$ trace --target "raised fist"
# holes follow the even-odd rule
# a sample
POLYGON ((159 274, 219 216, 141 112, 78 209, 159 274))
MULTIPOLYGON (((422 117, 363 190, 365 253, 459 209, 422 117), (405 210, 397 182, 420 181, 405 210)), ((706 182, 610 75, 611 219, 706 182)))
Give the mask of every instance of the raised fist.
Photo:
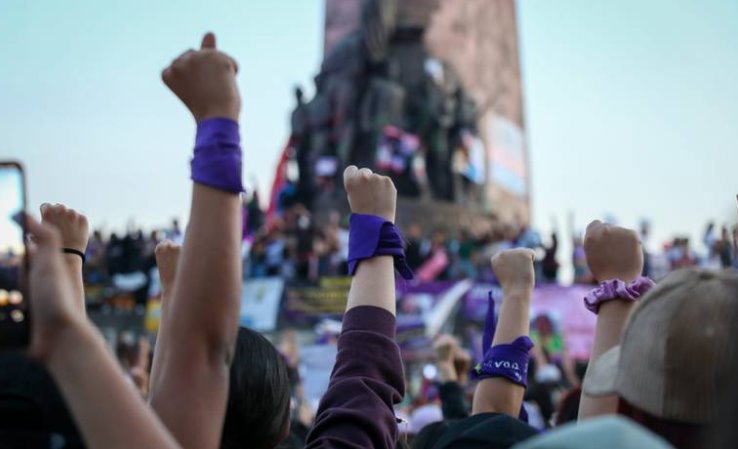
POLYGON ((525 291, 533 289, 535 283, 534 264, 535 254, 533 250, 522 248, 518 248, 500 252, 492 258, 491 262, 492 268, 503 290, 523 290, 525 291))
POLYGON ((596 280, 600 282, 613 279, 618 279, 628 283, 641 275, 643 267, 643 253, 638 236, 635 231, 602 223, 596 220, 589 224, 586 231, 584 246, 588 266, 596 280))
POLYGON ((446 334, 441 334, 435 341, 433 347, 435 352, 436 360, 440 363, 446 363, 450 364, 454 362, 454 357, 458 343, 453 336, 446 334))
POLYGON ((397 192, 392 181, 389 177, 375 174, 368 168, 359 169, 355 166, 348 166, 344 172, 344 185, 347 193, 350 206, 353 213, 373 215, 380 216, 391 222, 394 222, 395 216, 396 202, 397 192))
POLYGON ((51 225, 57 228, 61 237, 61 244, 63 248, 70 248, 84 253, 87 246, 89 235, 89 227, 87 219, 85 216, 60 204, 53 204, 45 203, 41 205, 40 210, 43 224, 51 225))
POLYGON ((169 291, 173 285, 175 280, 181 247, 180 245, 169 240, 164 240, 157 245, 155 249, 155 256, 160 278, 162 292, 169 291))
POLYGON ((180 99, 189 109, 197 122, 209 118, 220 117, 238 121, 241 105, 241 101, 235 78, 237 71, 237 65, 232 58, 216 49, 215 35, 208 33, 203 37, 200 50, 188 50, 177 58, 162 73, 162 78, 164 82, 180 99))

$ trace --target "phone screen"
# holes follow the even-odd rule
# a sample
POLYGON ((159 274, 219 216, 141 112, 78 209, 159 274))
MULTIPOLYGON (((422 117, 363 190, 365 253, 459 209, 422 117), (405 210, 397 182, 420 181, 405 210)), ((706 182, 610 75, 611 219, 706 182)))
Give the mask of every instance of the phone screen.
POLYGON ((25 209, 25 193, 23 172, 20 165, 12 163, 0 163, 0 348, 4 349, 13 348, 20 348, 26 346, 28 339, 28 292, 26 279, 27 267, 27 254, 25 242, 25 219, 23 213, 25 209))

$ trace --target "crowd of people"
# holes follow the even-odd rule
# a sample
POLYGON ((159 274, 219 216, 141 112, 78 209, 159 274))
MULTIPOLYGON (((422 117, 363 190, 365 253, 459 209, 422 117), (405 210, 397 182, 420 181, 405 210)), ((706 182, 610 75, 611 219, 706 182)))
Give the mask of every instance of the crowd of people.
POLYGON ((656 256, 643 249, 647 234, 593 220, 582 237, 575 237, 572 258, 576 279, 593 285, 581 306, 598 317, 589 366, 558 367, 541 322, 531 331, 531 299, 537 282, 558 280, 557 235, 546 245, 531 229, 505 229, 498 234, 480 235, 466 229, 455 236, 439 230, 426 237, 417 225, 406 229, 405 240, 394 224, 397 192, 392 181, 367 168, 347 167, 343 180, 351 211, 349 220, 332 213, 328 226, 313 227, 306 209, 289 210, 280 220, 248 227, 249 206, 241 203, 241 153, 238 122, 241 100, 236 83, 237 62, 217 48, 214 34, 207 33, 198 49, 184 52, 163 71, 163 81, 193 115, 198 127, 191 167, 192 199, 186 236, 175 221, 165 235, 132 232, 123 237, 89 235, 86 217, 62 205, 43 205, 40 223, 29 214, 25 220, 34 245, 30 276, 31 339, 24 353, 0 354, 0 446, 31 448, 300 448, 557 448, 561 447, 666 448, 732 447, 736 439, 734 421, 738 394, 732 380, 738 372, 738 353, 734 338, 738 320, 738 273, 725 268, 735 264, 736 232, 709 226, 704 238, 708 250, 701 259, 681 237, 664 250, 667 265, 657 284, 644 274, 654 274, 656 256), (346 273, 352 277, 330 380, 316 410, 305 402, 297 336, 287 331, 278 346, 257 332, 237 325, 244 277, 281 276, 307 280, 346 273), (435 361, 418 386, 409 385, 396 336, 396 274, 421 280, 494 276, 504 296, 497 314, 491 297, 484 326, 482 358, 474 360, 452 335, 439 335, 434 342, 435 361), (148 339, 122 333, 112 354, 87 316, 84 285, 107 282, 147 294, 155 278, 161 298, 161 324, 152 348, 148 339))
MULTIPOLYGON (((457 232, 439 228, 425 233, 419 224, 413 224, 401 230, 406 240, 405 253, 409 267, 416 272, 421 280, 491 279, 493 275, 488 263, 489 259, 502 250, 522 247, 536 251, 535 267, 539 282, 554 283, 572 281, 578 284, 590 284, 594 282, 584 257, 583 238, 579 233, 571 232, 570 239, 572 252, 565 263, 572 267, 573 279, 567 280, 560 275, 559 232, 553 232, 545 242, 539 232, 525 226, 504 225, 494 229, 474 229, 462 228, 457 232)), ((349 240, 348 216, 343 216, 337 211, 330 211, 326 225, 316 226, 309 210, 300 204, 292 206, 280 215, 266 220, 257 196, 243 203, 244 229, 244 279, 278 277, 294 283, 314 283, 324 276, 346 276, 349 240)), ((154 249, 162 240, 183 241, 183 232, 176 218, 168 227, 156 229, 146 234, 141 229, 133 229, 121 236, 113 232, 105 239, 100 229, 92 232, 86 253, 85 280, 89 286, 120 286, 136 291, 137 303, 144 304, 148 297, 159 295, 156 281, 154 249)), ((681 268, 700 267, 711 269, 738 268, 738 226, 723 225, 718 233, 714 223, 708 222, 700 245, 691 244, 689 238, 680 236, 650 247, 649 226, 642 225, 639 236, 644 244, 644 275, 659 280, 670 272, 681 268)))

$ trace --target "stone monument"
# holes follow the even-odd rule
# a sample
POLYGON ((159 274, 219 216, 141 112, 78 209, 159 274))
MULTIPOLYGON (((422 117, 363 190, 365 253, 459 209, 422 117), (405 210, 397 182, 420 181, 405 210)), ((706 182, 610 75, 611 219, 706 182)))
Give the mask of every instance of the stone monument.
POLYGON ((305 103, 301 90, 296 88, 296 105, 292 115, 292 156, 298 168, 297 199, 315 211, 346 208, 340 177, 345 165, 367 166, 394 179, 402 203, 415 214, 437 217, 428 224, 452 227, 494 214, 506 221, 528 222, 528 175, 523 120, 514 2, 507 0, 326 0, 324 59, 315 80, 315 96, 305 103))

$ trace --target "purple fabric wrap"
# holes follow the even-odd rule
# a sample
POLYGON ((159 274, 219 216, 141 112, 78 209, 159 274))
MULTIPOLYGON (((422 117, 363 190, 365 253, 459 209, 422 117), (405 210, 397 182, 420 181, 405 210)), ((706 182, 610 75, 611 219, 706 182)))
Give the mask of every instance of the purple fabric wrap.
POLYGON ((628 301, 636 301, 644 294, 650 290, 655 284, 652 280, 646 277, 640 277, 635 280, 628 283, 618 279, 605 281, 585 295, 584 300, 585 307, 590 311, 597 315, 602 303, 615 299, 620 299, 628 301))
POLYGON ((413 274, 406 262, 404 252, 404 244, 402 236, 394 224, 378 216, 362 214, 352 214, 349 221, 349 243, 348 266, 349 274, 354 275, 360 261, 377 256, 393 256, 395 268, 403 278, 409 280, 413 278, 413 274))
POLYGON ((220 190, 237 194, 244 191, 241 176, 242 155, 240 144, 239 126, 237 122, 226 118, 212 118, 201 121, 197 126, 196 144, 191 162, 191 178, 194 182, 220 190))
POLYGON ((492 291, 488 291, 488 308, 487 313, 485 319, 485 324, 483 336, 482 350, 482 354, 486 354, 490 348, 496 328, 495 306, 492 291))
MULTIPOLYGON (((492 291, 488 295, 488 310, 485 319, 485 324, 483 336, 482 350, 485 355, 483 361, 474 366, 471 373, 471 378, 478 380, 496 377, 502 377, 527 389, 527 373, 529 358, 529 351, 535 346, 528 336, 519 337, 511 343, 491 346, 496 328, 495 306, 492 291)), ((527 423, 528 415, 523 405, 520 406, 519 419, 527 423)))
POLYGON ((527 373, 529 358, 530 358, 529 351, 535 346, 528 336, 522 336, 515 339, 512 343, 506 344, 501 344, 494 346, 487 351, 483 361, 474 367, 475 378, 480 379, 495 377, 503 377, 517 384, 527 388, 527 373))

